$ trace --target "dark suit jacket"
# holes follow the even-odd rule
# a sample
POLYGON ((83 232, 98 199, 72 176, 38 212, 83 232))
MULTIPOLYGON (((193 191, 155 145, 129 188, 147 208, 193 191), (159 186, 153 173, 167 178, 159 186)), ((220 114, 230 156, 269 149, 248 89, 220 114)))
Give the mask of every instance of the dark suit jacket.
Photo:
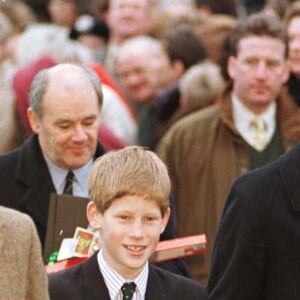
MULTIPOLYGON (((39 145, 37 135, 32 135, 19 149, 4 155, 0 155, 0 204, 8 207, 13 208, 28 214, 32 217, 37 229, 42 245, 44 245, 48 215, 50 193, 55 192, 55 188, 39 145)), ((104 153, 102 146, 98 145, 95 156, 98 157, 104 153)))
POLYGON ((242 177, 236 181, 229 195, 224 211, 214 246, 210 278, 208 285, 208 291, 212 300, 286 300, 300 300, 300 156, 300 143, 286 154, 273 163, 248 174, 242 177))
MULTIPOLYGON (((96 300, 101 299, 106 300, 110 299, 108 290, 106 286, 98 265, 96 253, 88 260, 86 262, 61 272, 53 274, 49 276, 49 283, 50 299, 55 300, 84 300, 82 299, 96 300)), ((208 299, 205 289, 196 282, 192 280, 172 273, 156 267, 150 264, 149 271, 149 275, 146 292, 146 300, 174 300, 178 299, 195 300, 204 300, 208 299)))
MULTIPOLYGON (((38 142, 37 135, 32 135, 20 148, 12 152, 0 156, 0 205, 12 208, 30 215, 36 226, 42 246, 44 246, 48 216, 49 202, 50 194, 56 191, 52 181, 47 165, 38 142)), ((165 231, 161 236, 161 240, 171 239, 177 237, 176 228, 176 219, 173 200, 171 198, 171 216, 165 231)), ((161 263, 161 267, 186 276, 190 276, 184 259, 178 259, 169 262, 161 263)), ((105 151, 102 146, 98 144, 94 158, 101 156, 105 151)))

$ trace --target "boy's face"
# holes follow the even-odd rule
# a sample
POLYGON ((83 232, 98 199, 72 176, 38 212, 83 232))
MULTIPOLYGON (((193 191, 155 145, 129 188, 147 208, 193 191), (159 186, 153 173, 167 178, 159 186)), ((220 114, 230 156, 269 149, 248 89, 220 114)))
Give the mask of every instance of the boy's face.
POLYGON ((115 200, 112 204, 103 214, 99 214, 99 218, 101 241, 101 247, 106 261, 120 274, 125 278, 134 278, 140 273, 145 264, 156 248, 159 240, 160 234, 163 232, 168 220, 170 212, 169 209, 163 217, 156 202, 144 199, 137 196, 125 196, 115 200))

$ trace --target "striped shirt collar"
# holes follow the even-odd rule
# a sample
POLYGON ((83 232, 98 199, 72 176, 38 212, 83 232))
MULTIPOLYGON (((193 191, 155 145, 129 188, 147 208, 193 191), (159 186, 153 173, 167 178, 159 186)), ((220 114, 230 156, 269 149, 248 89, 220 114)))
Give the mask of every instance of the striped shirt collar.
POLYGON ((136 283, 136 291, 133 296, 133 300, 144 300, 145 296, 148 278, 149 270, 148 261, 141 272, 137 277, 130 280, 125 279, 119 274, 106 262, 101 249, 98 253, 97 258, 100 270, 103 276, 106 285, 108 289, 111 300, 117 300, 122 299, 122 294, 121 289, 122 285, 126 282, 133 281, 136 283))

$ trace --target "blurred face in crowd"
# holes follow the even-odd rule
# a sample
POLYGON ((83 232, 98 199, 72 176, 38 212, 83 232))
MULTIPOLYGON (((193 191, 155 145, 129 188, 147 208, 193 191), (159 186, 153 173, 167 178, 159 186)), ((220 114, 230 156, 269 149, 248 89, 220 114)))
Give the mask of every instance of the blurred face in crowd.
POLYGON ((287 28, 288 32, 289 44, 289 62, 291 70, 291 72, 297 76, 299 79, 300 77, 300 16, 295 16, 297 17, 292 18, 287 28))
POLYGON ((140 47, 140 52, 135 49, 138 45, 134 46, 129 49, 129 47, 124 48, 127 50, 121 49, 117 62, 117 68, 122 84, 136 101, 144 103, 151 102, 156 95, 158 90, 167 86, 174 82, 176 77, 173 66, 163 48, 157 45, 145 49, 146 46, 140 47))
POLYGON ((118 42, 130 37, 140 35, 148 32, 150 27, 151 21, 148 4, 148 0, 111 0, 110 3, 110 8, 108 14, 108 24, 111 30, 112 37, 118 42))
POLYGON ((156 58, 153 61, 152 65, 153 71, 156 74, 155 79, 155 83, 158 89, 159 88, 164 88, 175 82, 177 78, 177 62, 172 63, 169 58, 163 47, 157 47, 152 55, 156 58))
POLYGON ((48 11, 52 22, 57 25, 70 28, 73 24, 76 19, 78 14, 76 5, 73 0, 50 0, 48 4, 48 11))
POLYGON ((38 134, 39 142, 43 153, 47 155, 50 160, 58 166, 65 169, 76 169, 81 167, 87 163, 94 155, 97 143, 97 132, 99 121, 99 115, 100 109, 96 92, 85 74, 77 67, 71 66, 60 65, 49 70, 49 82, 42 100, 42 117, 38 118, 29 107, 28 115, 33 131, 38 134))
POLYGON ((282 85, 288 78, 288 69, 285 57, 285 45, 281 40, 269 37, 249 36, 240 40, 238 47, 238 52, 236 57, 230 57, 228 61, 228 71, 229 75, 233 81, 233 92, 238 99, 249 109, 256 113, 263 112, 276 98, 280 90, 282 85))
POLYGON ((117 60, 117 67, 118 73, 120 77, 121 83, 135 101, 143 103, 147 103, 152 101, 156 94, 155 75, 152 68, 151 63, 153 60, 151 54, 148 52, 140 52, 138 56, 133 48, 132 51, 128 51, 120 54, 117 60))
POLYGON ((110 265, 120 274, 125 278, 134 278, 141 272, 145 264, 156 248, 159 240, 160 234, 163 232, 168 220, 170 212, 169 210, 162 216, 161 210, 156 202, 152 200, 147 200, 140 196, 135 196, 127 195, 113 201, 107 210, 103 213, 98 212, 94 204, 89 204, 88 209, 88 215, 94 215, 94 219, 97 223, 96 227, 100 229, 101 247, 105 258, 110 265))

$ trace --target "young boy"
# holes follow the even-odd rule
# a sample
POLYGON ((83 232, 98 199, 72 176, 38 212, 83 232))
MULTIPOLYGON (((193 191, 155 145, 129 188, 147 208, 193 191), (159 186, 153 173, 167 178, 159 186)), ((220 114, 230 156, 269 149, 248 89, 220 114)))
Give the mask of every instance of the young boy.
POLYGON ((126 299, 140 300, 147 299, 160 300, 187 299, 191 300, 195 299, 206 300, 207 298, 205 289, 193 280, 171 273, 148 263, 148 260, 156 248, 160 235, 164 230, 170 214, 169 202, 170 186, 170 181, 166 167, 162 161, 152 152, 136 146, 132 146, 114 152, 110 152, 97 159, 89 176, 89 191, 91 200, 87 208, 87 214, 90 225, 100 231, 101 245, 101 250, 84 263, 50 276, 50 296, 52 300, 103 299, 111 300, 126 299))

